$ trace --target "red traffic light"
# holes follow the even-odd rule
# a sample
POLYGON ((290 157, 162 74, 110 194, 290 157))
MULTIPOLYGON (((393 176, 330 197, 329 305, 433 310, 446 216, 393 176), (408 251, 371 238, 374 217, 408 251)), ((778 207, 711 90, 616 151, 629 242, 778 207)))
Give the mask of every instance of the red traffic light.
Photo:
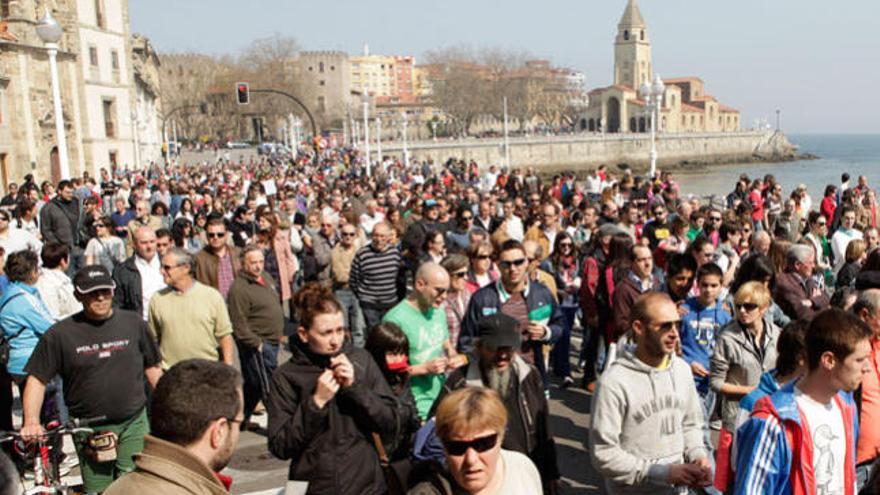
POLYGON ((237 96, 237 100, 238 104, 243 105, 249 104, 249 85, 246 83, 237 83, 236 88, 237 96))

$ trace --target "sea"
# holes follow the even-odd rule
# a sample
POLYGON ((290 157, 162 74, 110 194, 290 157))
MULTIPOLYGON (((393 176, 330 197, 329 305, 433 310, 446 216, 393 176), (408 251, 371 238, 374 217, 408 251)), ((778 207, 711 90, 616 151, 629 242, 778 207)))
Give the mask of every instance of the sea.
POLYGON ((850 173, 852 185, 860 174, 867 176, 869 185, 875 188, 880 186, 880 134, 790 134, 788 140, 799 147, 799 153, 816 155, 820 159, 773 163, 713 165, 697 170, 679 170, 674 173, 682 193, 703 196, 717 195, 723 196, 732 191, 738 177, 745 173, 751 178, 762 177, 772 173, 786 194, 800 184, 805 184, 811 197, 816 201, 822 197, 827 184, 839 185, 842 172, 850 173))

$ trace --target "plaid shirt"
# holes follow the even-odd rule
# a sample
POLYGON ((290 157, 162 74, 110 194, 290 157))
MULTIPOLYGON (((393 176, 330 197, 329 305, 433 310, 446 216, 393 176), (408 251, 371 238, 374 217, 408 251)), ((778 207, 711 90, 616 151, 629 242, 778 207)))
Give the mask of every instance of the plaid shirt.
POLYGON ((225 299, 234 280, 234 273, 231 256, 228 251, 225 257, 219 259, 218 270, 218 290, 225 299))

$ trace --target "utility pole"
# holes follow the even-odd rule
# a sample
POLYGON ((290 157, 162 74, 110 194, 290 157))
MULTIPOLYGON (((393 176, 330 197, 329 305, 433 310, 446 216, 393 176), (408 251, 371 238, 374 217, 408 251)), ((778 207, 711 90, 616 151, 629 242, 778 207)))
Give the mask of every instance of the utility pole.
POLYGON ((503 121, 504 143, 504 151, 505 165, 509 171, 510 168, 509 140, 508 121, 508 112, 507 99, 506 95, 503 99, 503 121))

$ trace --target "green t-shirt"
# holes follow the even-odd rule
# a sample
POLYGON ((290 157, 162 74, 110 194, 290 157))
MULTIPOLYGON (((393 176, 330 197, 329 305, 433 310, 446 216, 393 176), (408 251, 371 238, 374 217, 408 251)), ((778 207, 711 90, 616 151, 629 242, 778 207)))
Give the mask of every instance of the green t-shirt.
MULTIPOLYGON (((422 364, 442 355, 444 351, 443 345, 448 339, 448 330, 446 313, 443 308, 429 310, 426 316, 406 300, 399 303, 384 316, 383 321, 393 322, 399 326, 407 337, 409 344, 409 361, 411 365, 422 364)), ((411 378, 410 383, 420 418, 425 420, 445 381, 445 374, 415 376, 411 378)))

